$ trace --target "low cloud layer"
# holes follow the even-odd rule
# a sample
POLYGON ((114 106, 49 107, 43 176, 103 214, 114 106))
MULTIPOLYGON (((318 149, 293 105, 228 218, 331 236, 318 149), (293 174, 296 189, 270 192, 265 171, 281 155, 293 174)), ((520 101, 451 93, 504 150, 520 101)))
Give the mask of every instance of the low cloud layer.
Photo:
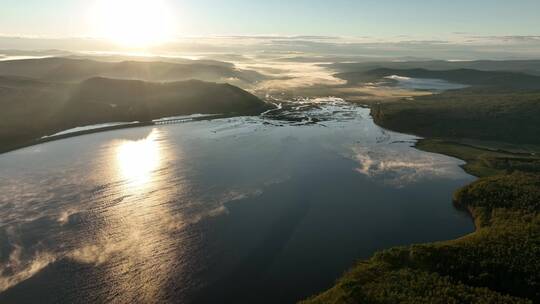
MULTIPOLYGON (((222 54, 231 53, 250 54, 258 56, 263 56, 269 54, 304 54, 312 56, 320 55, 325 56, 337 55, 344 56, 363 56, 367 58, 386 58, 390 60, 395 58, 412 57, 420 59, 451 59, 462 60, 485 59, 513 59, 524 58, 531 59, 540 57, 540 36, 531 35, 527 36, 514 35, 506 36, 481 36, 470 33, 454 33, 446 37, 438 37, 426 39, 420 39, 408 36, 399 36, 386 38, 374 37, 301 36, 231 36, 193 37, 181 38, 150 50, 149 52, 159 54, 205 54, 218 53, 222 54)), ((129 51, 102 40, 86 38, 53 39, 39 38, 11 37, 0 36, 0 44, 3 49, 30 50, 46 50, 55 49, 67 51, 129 51)))

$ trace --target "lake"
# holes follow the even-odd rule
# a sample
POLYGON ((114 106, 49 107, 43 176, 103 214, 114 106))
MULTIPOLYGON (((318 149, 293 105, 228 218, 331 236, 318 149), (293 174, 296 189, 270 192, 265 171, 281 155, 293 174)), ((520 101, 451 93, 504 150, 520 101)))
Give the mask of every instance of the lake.
POLYGON ((0 155, 0 303, 292 303, 327 288, 359 259, 370 257, 375 251, 394 246, 457 238, 475 230, 470 217, 452 207, 452 192, 475 179, 459 167, 463 161, 413 149, 416 137, 387 131, 374 124, 367 109, 349 104, 335 98, 298 100, 262 117, 243 117, 124 129, 59 140, 0 155))

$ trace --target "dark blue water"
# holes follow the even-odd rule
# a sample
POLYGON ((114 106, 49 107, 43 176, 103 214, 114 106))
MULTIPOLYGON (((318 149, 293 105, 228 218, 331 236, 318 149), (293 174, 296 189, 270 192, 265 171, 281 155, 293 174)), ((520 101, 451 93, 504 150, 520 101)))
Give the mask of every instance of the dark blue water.
POLYGON ((326 115, 327 121, 311 124, 285 123, 256 117, 225 119, 164 126, 127 129, 76 137, 19 150, 0 156, 0 303, 292 303, 331 286, 336 279, 358 259, 370 257, 374 251, 392 246, 456 238, 474 230, 471 219, 453 208, 450 197, 457 188, 474 180, 459 168, 461 161, 412 149, 415 137, 385 131, 374 125, 367 110, 329 99, 318 101, 313 113, 326 115))

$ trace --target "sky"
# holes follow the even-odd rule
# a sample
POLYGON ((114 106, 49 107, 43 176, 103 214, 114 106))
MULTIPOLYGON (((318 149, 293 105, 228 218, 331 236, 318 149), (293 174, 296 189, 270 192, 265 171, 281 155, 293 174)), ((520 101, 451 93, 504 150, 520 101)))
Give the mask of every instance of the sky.
MULTIPOLYGON (((411 36, 426 39, 451 36, 456 33, 487 36, 540 36, 540 0, 534 0, 365 0, 179 0, 162 0, 170 17, 175 20, 170 30, 174 35, 182 36, 233 35, 319 35, 360 37, 364 36, 383 37, 411 36)), ((100 36, 96 29, 96 22, 91 17, 95 0, 0 0, 0 36, 31 36, 57 38, 74 37, 89 37, 100 36)), ((120 21, 123 13, 114 11, 118 15, 120 21)), ((152 3, 152 0, 137 0, 152 3)), ((110 2, 123 0, 106 0, 110 2)))

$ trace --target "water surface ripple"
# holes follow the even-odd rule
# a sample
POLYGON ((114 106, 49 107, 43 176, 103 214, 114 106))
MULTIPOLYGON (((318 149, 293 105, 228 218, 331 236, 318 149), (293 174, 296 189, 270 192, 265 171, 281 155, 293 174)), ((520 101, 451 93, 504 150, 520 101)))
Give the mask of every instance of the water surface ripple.
POLYGON ((327 287, 358 259, 369 257, 374 251, 392 246, 454 238, 474 230, 471 221, 451 206, 451 195, 454 190, 472 180, 459 166, 462 161, 413 149, 415 137, 386 131, 374 125, 367 109, 350 105, 335 98, 277 101, 281 108, 262 117, 245 117, 119 130, 65 139, 0 155, 0 303, 292 303, 327 287))

